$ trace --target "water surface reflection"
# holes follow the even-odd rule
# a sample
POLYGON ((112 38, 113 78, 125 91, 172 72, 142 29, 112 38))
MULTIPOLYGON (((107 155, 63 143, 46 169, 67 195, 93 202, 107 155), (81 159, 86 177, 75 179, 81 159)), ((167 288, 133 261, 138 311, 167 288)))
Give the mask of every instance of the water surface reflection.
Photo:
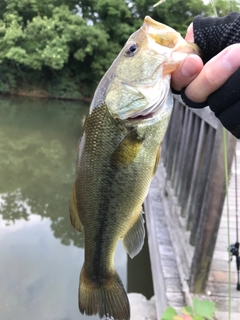
MULTIPOLYGON (((74 178, 77 141, 80 135, 83 119, 87 111, 87 106, 82 105, 78 102, 66 102, 12 98, 5 99, 1 98, 0 103, 0 249, 0 311, 1 319, 8 320, 57 320, 90 319, 79 314, 77 303, 77 294, 79 274, 83 259, 82 238, 70 225, 68 215, 68 203, 74 178)), ((116 266, 126 287, 126 255, 121 244, 117 247, 116 258, 116 266)))

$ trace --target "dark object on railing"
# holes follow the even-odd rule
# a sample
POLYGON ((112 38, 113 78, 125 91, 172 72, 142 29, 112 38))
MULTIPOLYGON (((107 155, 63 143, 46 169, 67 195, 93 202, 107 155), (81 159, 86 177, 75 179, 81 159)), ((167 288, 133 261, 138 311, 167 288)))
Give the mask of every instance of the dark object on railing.
POLYGON ((237 287, 236 287, 239 292, 240 290, 239 272, 240 270, 240 264, 239 247, 239 242, 235 242, 237 243, 230 245, 229 252, 230 250, 231 258, 231 262, 234 255, 236 258, 237 277, 237 287))
MULTIPOLYGON (((165 172, 164 194, 169 196, 164 201, 168 201, 169 210, 173 224, 179 229, 179 240, 176 236, 174 241, 179 242, 176 246, 181 261, 187 260, 188 266, 184 269, 189 273, 184 275, 188 278, 191 291, 197 293, 204 292, 214 250, 226 193, 224 162, 223 132, 222 126, 209 109, 196 110, 185 107, 180 101, 176 100, 170 124, 163 144, 162 159, 163 169, 165 172), (190 231, 190 238, 185 241, 180 238, 181 232, 181 228, 185 228, 190 231), (187 242, 194 246, 193 251, 190 247, 184 247, 187 242), (181 246, 178 251, 177 246, 181 246)), ((228 169, 230 169, 232 163, 236 142, 236 138, 227 132, 227 151, 228 169)))
POLYGON ((236 225, 236 240, 235 244, 230 245, 229 251, 231 255, 231 258, 230 260, 231 262, 234 255, 236 258, 237 279, 237 290, 240 291, 240 265, 239 246, 239 239, 238 220, 238 181, 237 177, 238 173, 237 168, 237 156, 235 151, 235 153, 235 177, 235 205, 236 213, 235 211, 236 225))

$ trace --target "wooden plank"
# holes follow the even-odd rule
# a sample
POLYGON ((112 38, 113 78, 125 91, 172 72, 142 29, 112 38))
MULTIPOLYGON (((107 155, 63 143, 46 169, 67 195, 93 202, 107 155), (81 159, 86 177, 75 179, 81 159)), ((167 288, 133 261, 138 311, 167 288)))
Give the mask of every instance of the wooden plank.
MULTIPOLYGON (((227 297, 223 297, 215 296, 214 295, 210 297, 213 302, 215 302, 217 312, 218 311, 224 311, 228 310, 228 299, 225 298, 227 297)), ((238 298, 232 298, 231 301, 231 312, 234 313, 238 313, 238 317, 240 312, 240 305, 239 301, 240 301, 238 298)), ((240 318, 240 316, 238 319, 239 320, 240 318)), ((228 318, 224 319, 227 320, 228 318)))
POLYGON ((186 225, 187 223, 187 229, 191 229, 191 224, 193 216, 195 212, 195 208, 194 206, 196 202, 195 203, 196 194, 197 196, 196 189, 196 183, 198 179, 199 173, 200 175, 199 169, 201 156, 203 152, 204 148, 205 134, 205 126, 204 122, 201 122, 200 131, 198 139, 197 148, 194 160, 193 176, 192 177, 189 195, 188 200, 183 208, 182 208, 183 216, 186 216, 187 220, 186 225))
POLYGON ((169 232, 177 263, 177 268, 179 273, 180 279, 182 286, 182 290, 184 294, 187 304, 191 304, 191 296, 189 292, 188 282, 190 264, 192 259, 193 249, 189 244, 188 238, 185 237, 184 231, 180 224, 178 215, 175 211, 176 207, 173 203, 172 198, 171 188, 167 183, 164 189, 162 188, 163 184, 162 182, 164 178, 164 168, 162 163, 160 163, 160 170, 158 170, 156 177, 159 182, 159 187, 161 191, 162 199, 167 225, 169 232), (163 193, 166 195, 165 191, 167 192, 167 196, 164 196, 163 193))
MULTIPOLYGON (((180 222, 177 203, 174 199, 173 191, 168 182, 165 185, 164 192, 162 189, 162 200, 164 208, 166 219, 167 225, 169 232, 171 240, 176 256, 179 260, 177 265, 181 267, 180 275, 186 280, 189 276, 189 272, 192 259, 193 253, 194 248, 189 244, 189 238, 185 232, 185 228, 183 228, 180 222)), ((164 170, 162 164, 160 164, 161 170, 158 171, 156 176, 159 181, 159 187, 161 188, 163 184, 162 183, 163 178, 162 173, 164 170)))
POLYGON ((186 127, 188 116, 188 111, 184 108, 182 108, 182 113, 183 117, 181 127, 181 131, 178 132, 178 134, 179 138, 177 143, 177 147, 174 151, 175 155, 174 156, 174 165, 172 169, 171 182, 172 188, 173 186, 174 191, 176 191, 177 184, 179 180, 179 175, 181 174, 180 169, 180 167, 182 159, 182 152, 181 152, 184 147, 184 139, 186 135, 186 127))
MULTIPOLYGON (((222 227, 221 230, 221 236, 227 236, 228 234, 228 228, 224 227, 222 227)), ((232 234, 236 235, 236 226, 231 227, 233 228, 230 227, 229 229, 230 233, 234 233, 232 234)), ((226 237, 225 237, 226 239, 228 238, 226 237)))
MULTIPOLYGON (((220 270, 215 271, 211 270, 209 274, 209 276, 208 281, 211 282, 220 283, 224 283, 228 284, 229 280, 229 275, 228 271, 218 271, 220 270)), ((234 269, 232 266, 231 271, 231 280, 232 284, 236 284, 237 282, 237 273, 236 268, 234 273, 234 269)), ((238 293, 239 299, 240 297, 240 293, 238 293)), ((207 288, 209 288, 208 285, 207 288)))
MULTIPOLYGON (((158 247, 159 245, 155 236, 157 232, 155 223, 154 219, 154 215, 151 204, 152 200, 151 199, 151 192, 149 192, 144 204, 146 215, 146 221, 148 233, 148 241, 151 264, 153 280, 154 291, 156 298, 157 303, 156 304, 157 313, 159 317, 160 317, 167 307, 168 304, 166 294, 166 289, 164 281, 164 277, 163 270, 161 264, 161 260, 159 251, 158 247)), ((160 202, 159 204, 160 208, 158 209, 162 210, 160 202)))
MULTIPOLYGON (((231 230, 231 232, 235 231, 236 233, 236 220, 235 215, 230 219, 229 220, 229 226, 231 230)), ((221 223, 220 224, 221 228, 225 228, 224 229, 228 228, 228 219, 221 219, 221 223)))
POLYGON ((195 157, 197 149, 199 133, 200 133, 200 125, 201 123, 199 119, 195 114, 192 118, 191 125, 189 129, 188 136, 189 136, 188 151, 191 150, 191 152, 187 152, 187 158, 185 161, 185 165, 183 169, 184 175, 182 186, 181 194, 180 195, 179 204, 181 207, 181 216, 185 217, 186 215, 186 204, 188 203, 190 194, 190 190, 194 172, 195 157))
MULTIPOLYGON (((208 182, 203 202, 200 221, 197 234, 197 238, 195 250, 191 268, 190 285, 192 291, 196 293, 204 292, 212 259, 218 231, 223 206, 225 198, 226 189, 224 175, 225 171, 224 167, 223 156, 222 129, 218 128, 212 153, 211 164, 209 169, 208 182)), ((236 143, 236 139, 228 133, 227 136, 227 146, 228 170, 231 166, 236 143)))
MULTIPOLYGON (((218 312, 218 310, 215 314, 216 319, 219 320, 225 320, 229 319, 229 317, 228 312, 218 312)), ((240 318, 240 317, 239 313, 237 313, 231 312, 231 320, 239 320, 240 318)))
MULTIPOLYGON (((206 123, 207 123, 212 126, 212 127, 216 129, 219 124, 219 120, 215 117, 214 113, 211 111, 209 107, 205 107, 207 108, 200 109, 196 109, 192 108, 191 111, 195 114, 202 120, 206 123)), ((174 100, 179 102, 184 105, 184 104, 180 96, 178 95, 174 95, 174 100)))
MULTIPOLYGON (((219 251, 224 252, 228 251, 227 238, 228 237, 220 238, 224 241, 219 241, 218 238, 219 240, 219 235, 217 238, 217 242, 215 246, 215 250, 219 252, 219 251)), ((233 240, 231 243, 234 244, 234 238, 233 240)), ((234 237, 236 240, 236 236, 234 237)))
POLYGON ((164 268, 162 267, 164 279, 168 278, 177 277, 179 276, 177 267, 171 266, 170 267, 164 268))
POLYGON ((201 165, 199 169, 202 172, 200 173, 198 181, 195 181, 196 195, 194 199, 195 202, 194 207, 194 211, 192 214, 192 221, 191 228, 190 243, 195 246, 197 239, 197 232, 199 227, 199 223, 205 194, 206 193, 210 191, 206 187, 208 179, 208 175, 210 170, 210 165, 212 157, 212 154, 214 142, 216 131, 210 127, 209 127, 205 129, 208 131, 207 133, 205 146, 203 152, 203 157, 201 165))
POLYGON ((173 303, 175 306, 179 306, 180 307, 184 306, 185 302, 183 296, 183 294, 181 293, 167 292, 167 296, 169 303, 169 304, 171 307, 173 303))
POLYGON ((190 116, 191 118, 191 111, 187 108, 186 107, 184 114, 184 119, 182 128, 181 133, 181 138, 179 148, 177 166, 176 164, 175 175, 174 184, 171 186, 174 188, 175 194, 178 198, 179 200, 179 195, 182 183, 182 179, 184 172, 183 170, 185 162, 185 159, 187 155, 188 139, 189 124, 191 123, 190 116))
POLYGON ((164 212, 160 196, 158 185, 159 183, 156 177, 152 182, 148 196, 145 202, 146 222, 149 238, 149 247, 150 255, 155 296, 156 296, 156 303, 158 318, 161 319, 162 312, 167 308, 166 304, 175 307, 183 306, 184 301, 182 291, 182 286, 180 281, 176 259, 170 240, 164 212), (165 244, 167 241, 168 245, 165 244))
MULTIPOLYGON (((184 117, 184 107, 181 105, 179 105, 178 108, 178 118, 175 122, 174 120, 174 124, 172 125, 173 129, 172 129, 175 134, 175 145, 174 149, 170 149, 169 147, 169 162, 171 157, 172 158, 172 162, 171 171, 168 177, 171 182, 172 186, 174 184, 175 176, 175 172, 178 160, 178 156, 179 152, 181 138, 182 124, 184 117), (175 126, 175 124, 178 130, 177 132, 175 126), (176 123, 177 120, 177 125, 176 123)), ((167 164, 166 167, 167 169, 167 164)))
MULTIPOLYGON (((228 260, 224 260, 215 258, 212 260, 211 269, 213 271, 226 271, 227 273, 228 269, 228 260)), ((235 271, 235 265, 233 261, 231 264, 231 270, 235 271)))
POLYGON ((162 161, 163 161, 166 168, 167 177, 169 178, 171 177, 175 159, 175 154, 174 150, 176 150, 176 147, 180 138, 178 134, 178 133, 181 129, 182 125, 181 124, 182 114, 182 110, 180 110, 184 107, 180 106, 179 101, 175 101, 170 121, 166 134, 166 138, 164 138, 162 150, 162 161), (177 125, 172 125, 172 123, 174 123, 177 125))
POLYGON ((182 296, 181 284, 180 281, 179 276, 177 277, 173 277, 165 279, 165 283, 167 292, 180 293, 181 293, 182 296))

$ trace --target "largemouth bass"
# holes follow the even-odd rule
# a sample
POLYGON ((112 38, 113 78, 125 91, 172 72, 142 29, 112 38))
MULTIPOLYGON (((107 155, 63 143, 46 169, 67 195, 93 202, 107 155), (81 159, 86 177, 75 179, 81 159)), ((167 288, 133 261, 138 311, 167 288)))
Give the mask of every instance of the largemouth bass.
POLYGON ((146 17, 141 28, 131 36, 97 87, 84 127, 84 132, 81 138, 78 151, 76 178, 70 202, 70 217, 72 225, 79 231, 84 230, 85 246, 85 261, 80 274, 79 295, 79 308, 81 312, 90 315, 97 314, 101 317, 107 315, 116 319, 130 320, 130 309, 127 295, 123 287, 121 280, 114 267, 114 253, 118 240, 122 239, 125 248, 131 258, 138 254, 143 245, 145 233, 142 212, 142 205, 148 192, 149 186, 156 169, 160 154, 160 145, 168 125, 173 103, 170 88, 170 73, 175 70, 183 58, 189 53, 196 53, 198 49, 189 44, 173 29, 146 17))

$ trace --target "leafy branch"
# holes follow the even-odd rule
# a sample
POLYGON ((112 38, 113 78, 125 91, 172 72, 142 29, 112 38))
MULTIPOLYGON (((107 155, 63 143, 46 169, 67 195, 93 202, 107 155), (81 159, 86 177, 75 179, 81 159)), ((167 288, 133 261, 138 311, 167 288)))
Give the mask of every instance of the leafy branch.
POLYGON ((215 309, 215 303, 207 300, 202 301, 196 298, 193 298, 193 306, 187 306, 183 308, 182 309, 179 314, 173 307, 168 307, 162 316, 162 320, 213 320, 213 316, 216 310, 215 309))

